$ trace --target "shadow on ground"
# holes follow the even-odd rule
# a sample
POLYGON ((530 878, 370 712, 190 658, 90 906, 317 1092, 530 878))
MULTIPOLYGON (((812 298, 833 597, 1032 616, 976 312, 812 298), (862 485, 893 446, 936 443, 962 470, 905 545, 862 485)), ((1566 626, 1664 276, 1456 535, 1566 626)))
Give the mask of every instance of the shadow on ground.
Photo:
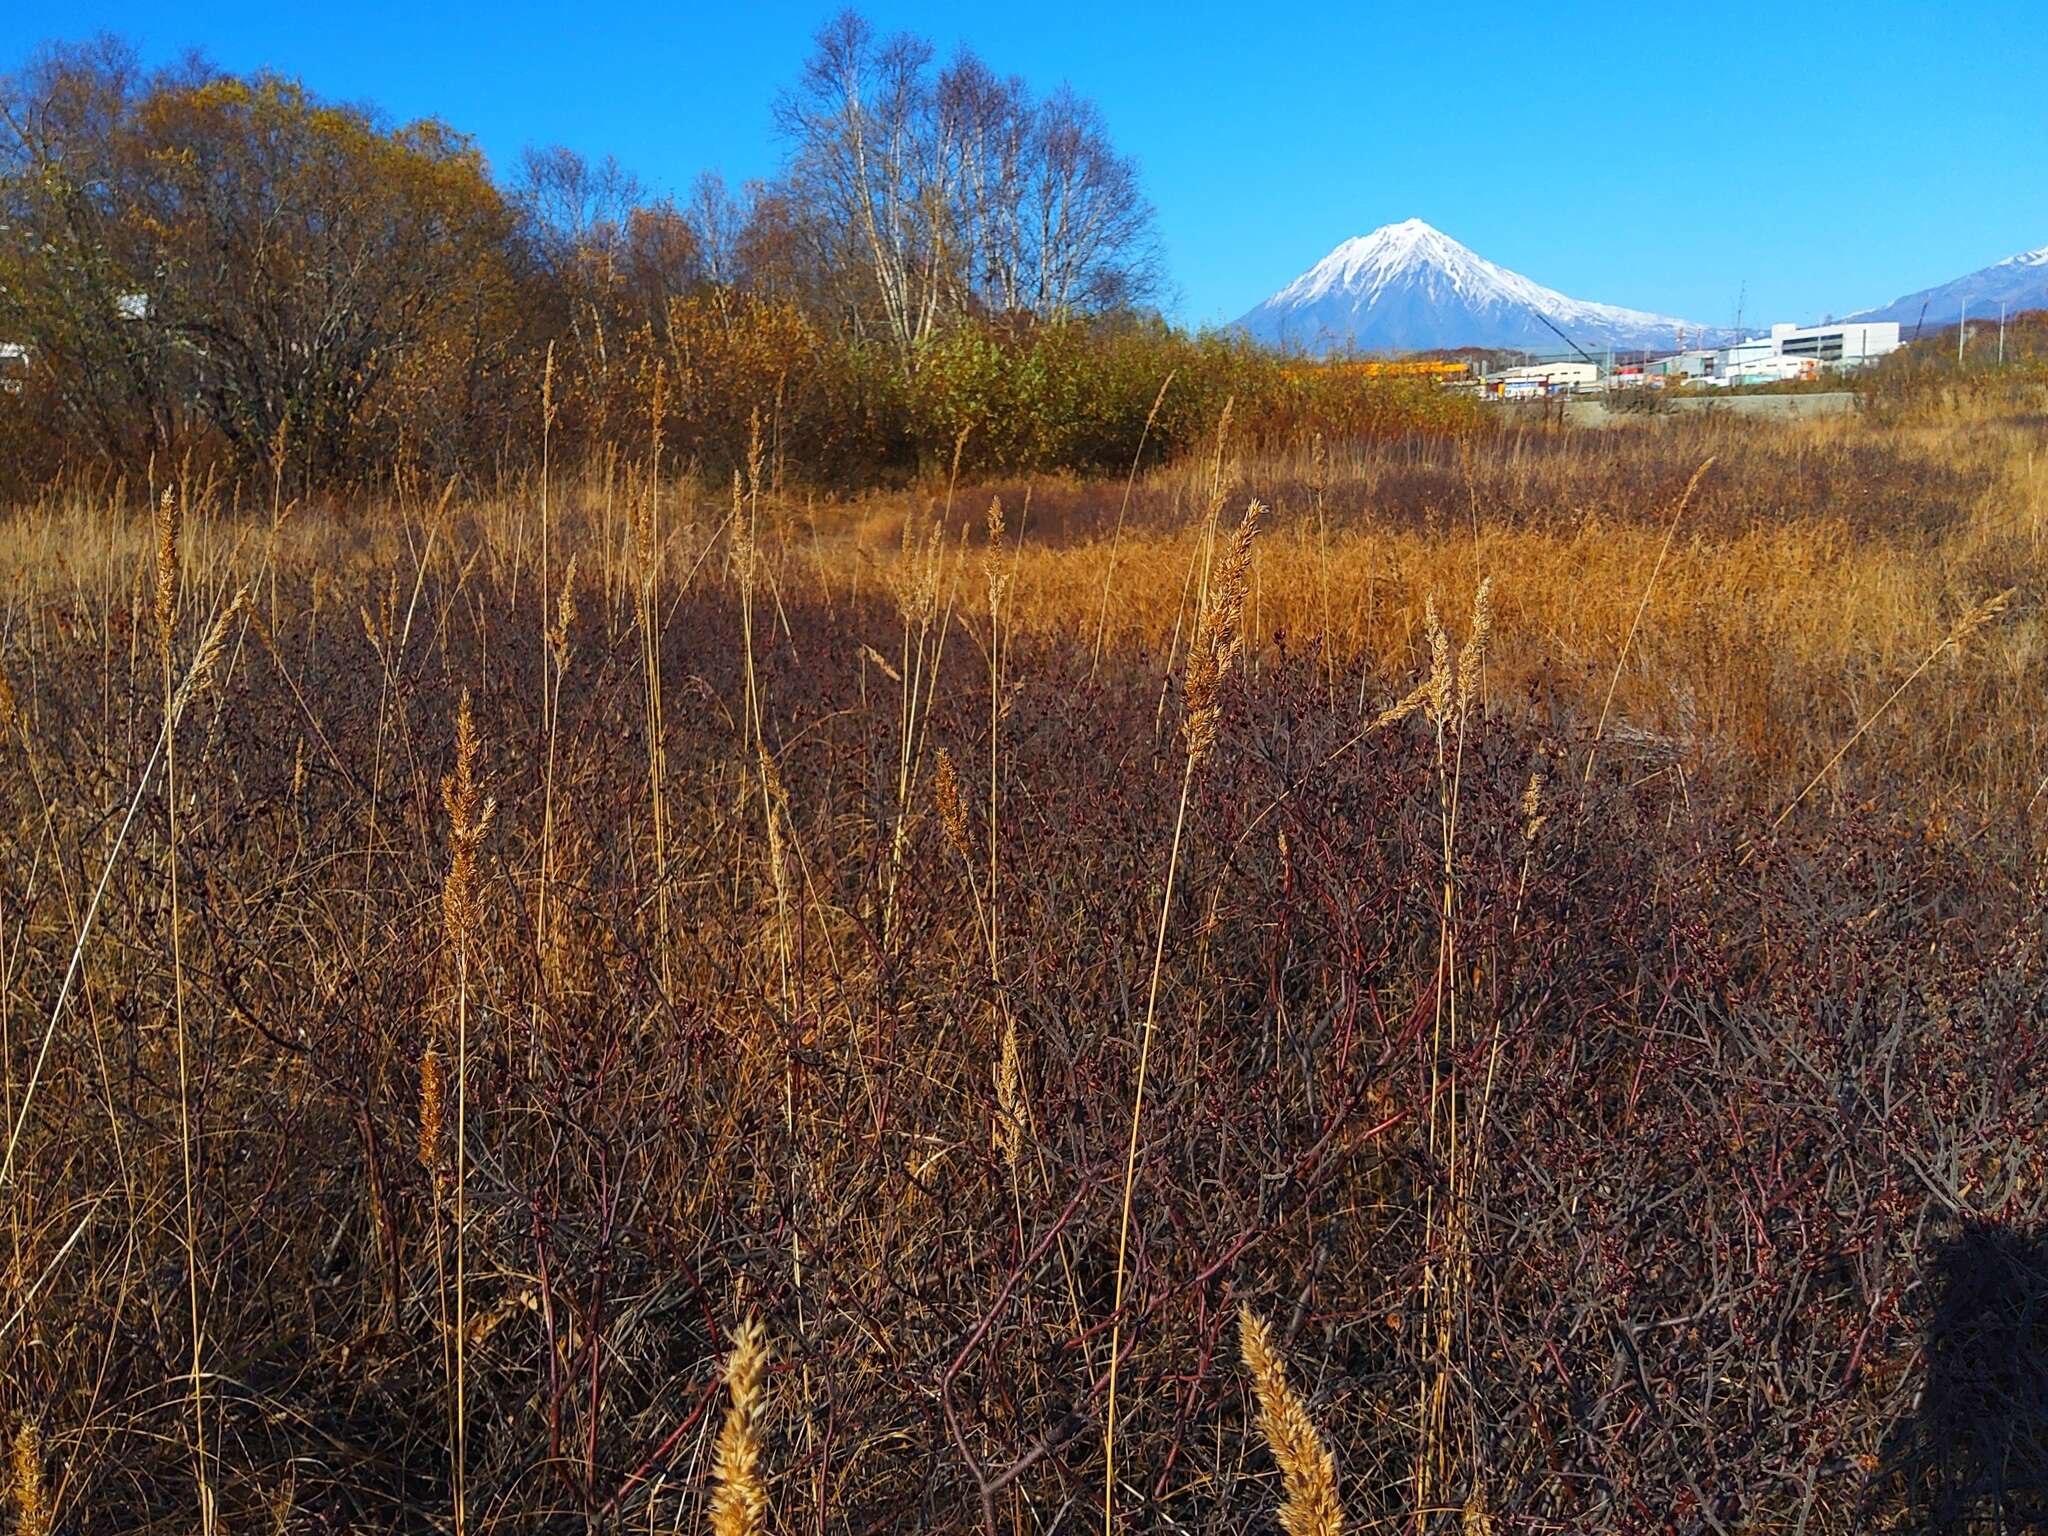
POLYGON ((2048 1236, 1990 1223, 1971 1223, 1934 1253, 1929 1276, 1934 1301, 1925 1342, 1925 1384, 1915 1412, 1888 1446, 1872 1486, 1869 1514, 1886 1528, 1937 1534, 2048 1532, 2048 1236))

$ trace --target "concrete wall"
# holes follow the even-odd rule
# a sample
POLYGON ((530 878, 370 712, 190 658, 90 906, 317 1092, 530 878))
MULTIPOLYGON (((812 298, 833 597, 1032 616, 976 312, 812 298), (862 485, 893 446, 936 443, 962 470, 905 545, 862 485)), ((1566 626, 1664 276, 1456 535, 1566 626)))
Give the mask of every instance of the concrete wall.
POLYGON ((1566 425, 1588 427, 1606 427, 1659 420, 1665 415, 1700 411, 1788 420, 1797 418, 1845 414, 1858 409, 1859 397, 1850 390, 1766 395, 1671 396, 1660 402, 1666 409, 1653 412, 1611 410, 1599 398, 1577 398, 1562 402, 1566 425))

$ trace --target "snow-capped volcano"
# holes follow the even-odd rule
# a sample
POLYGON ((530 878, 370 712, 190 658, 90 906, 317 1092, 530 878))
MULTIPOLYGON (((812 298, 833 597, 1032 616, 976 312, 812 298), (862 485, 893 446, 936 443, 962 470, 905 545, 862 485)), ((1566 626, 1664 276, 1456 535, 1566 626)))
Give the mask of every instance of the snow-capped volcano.
POLYGON ((1558 331, 1582 348, 1669 347, 1700 336, 1704 328, 1674 318, 1571 298, 1487 260, 1421 220, 1410 219, 1346 241, 1308 271, 1253 310, 1239 322, 1258 340, 1306 352, 1412 350, 1469 346, 1553 350, 1566 346, 1558 331))
POLYGON ((2048 308, 2048 245, 2016 255, 1944 284, 1902 296, 1889 304, 1848 316, 1850 320, 1897 321, 1910 330, 1924 319, 1930 330, 1954 325, 1966 306, 1971 319, 1995 318, 2002 304, 2011 315, 2025 310, 2048 308))

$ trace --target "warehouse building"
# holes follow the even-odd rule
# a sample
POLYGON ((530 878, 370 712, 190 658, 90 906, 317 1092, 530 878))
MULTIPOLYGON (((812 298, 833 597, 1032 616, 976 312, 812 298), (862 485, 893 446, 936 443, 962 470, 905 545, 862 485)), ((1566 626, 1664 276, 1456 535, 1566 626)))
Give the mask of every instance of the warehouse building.
POLYGON ((1715 386, 1779 382, 1815 377, 1824 371, 1862 367, 1900 347, 1899 325, 1895 322, 1839 322, 1815 326, 1773 325, 1768 335, 1737 341, 1716 349, 1681 352, 1646 364, 1646 376, 1668 382, 1715 386))
POLYGON ((1843 322, 1803 328, 1783 323, 1772 327, 1770 338, 1773 353, 1778 356, 1811 358, 1826 367, 1857 367, 1900 348, 1900 328, 1898 322, 1843 322))
POLYGON ((1529 398, 1596 390, 1601 382, 1601 371, 1596 364, 1589 362, 1547 362, 1510 368, 1485 375, 1481 385, 1486 396, 1504 399, 1529 398))

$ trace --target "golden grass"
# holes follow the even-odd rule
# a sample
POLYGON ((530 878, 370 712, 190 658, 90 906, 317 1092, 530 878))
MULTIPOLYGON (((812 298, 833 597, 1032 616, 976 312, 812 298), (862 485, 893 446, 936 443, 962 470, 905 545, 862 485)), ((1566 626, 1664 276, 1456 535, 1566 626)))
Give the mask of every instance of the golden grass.
MULTIPOLYGON (((1971 470, 1989 479, 1939 534, 1853 525, 1835 514, 1826 456, 1877 432, 1853 419, 1765 429, 1788 453, 1814 456, 1816 483, 1801 501, 1732 527, 1703 518, 1744 491, 1754 469, 1721 438, 1702 439, 1699 457, 1719 451, 1680 527, 1649 506, 1633 521, 1583 507, 1585 475, 1628 476, 1693 448, 1629 448, 1612 464, 1521 457, 1511 443, 1473 449, 1475 466, 1547 513, 1541 520, 1391 520, 1376 509, 1395 467, 1375 460, 1331 467, 1327 501, 1350 492, 1360 509, 1317 522, 1312 496, 1284 460, 1245 466, 1240 475, 1270 508, 1245 623, 1252 660, 1275 645, 1326 647, 1333 667, 1351 675, 1413 676, 1430 595, 1454 610, 1467 605, 1482 573, 1494 577, 1499 640, 1488 676, 1489 708, 1515 701, 1566 702, 1597 716, 1609 690, 1620 735, 1695 744, 1795 791, 1856 722, 1871 687, 1908 672, 1974 603, 2026 579, 2048 537, 2048 469, 2025 431, 1976 421, 1888 432, 1882 441, 1906 463, 1971 470)), ((1199 517, 1154 516, 1114 531, 1115 501, 1103 495, 1101 536, 1013 540, 998 580, 1006 634, 1019 639, 1102 631, 1105 646, 1163 651, 1188 622, 1188 573, 1208 537, 1199 517)), ((759 557, 778 592, 849 599, 885 586, 918 587, 929 541, 903 542, 918 499, 896 494, 819 507, 763 533, 759 557)), ((649 583, 672 561, 679 576, 703 582, 723 508, 673 487, 676 522, 656 541, 652 484, 643 481, 631 527, 611 521, 607 483, 591 480, 555 495, 551 540, 615 602, 636 563, 649 583)), ((103 500, 48 499, 12 519, 18 589, 122 608, 148 529, 103 500)), ((316 626, 328 571, 417 569, 427 517, 377 510, 341 520, 300 513, 276 537, 277 572, 314 584, 316 626)), ((481 498, 458 509, 475 538, 462 552, 448 539, 428 553, 431 567, 508 563, 539 536, 534 511, 522 498, 481 498)), ((2040 617, 2028 611, 1982 638, 1980 676, 1962 679, 1957 714, 2025 678, 2044 643, 2040 617)), ((195 578, 217 586, 243 564, 247 535, 219 507, 196 509, 181 531, 182 559, 195 578)), ((1929 787, 1963 785, 1965 765, 2002 773, 2030 753, 1988 749, 2006 762, 1957 763, 1945 741, 1922 764, 1929 787)), ((1147 476, 1144 492, 1163 506, 1207 501, 1180 468, 1147 476)), ((986 616, 986 593, 970 582, 957 594, 960 613, 986 616)), ((29 612, 23 643, 40 644, 43 616, 29 612)))
MULTIPOLYGON (((1270 519, 1247 623, 1257 649, 1322 641, 1322 581, 1340 593, 1327 648, 1362 693, 1374 678, 1412 676, 1426 640, 1431 595, 1456 608, 1470 602, 1481 569, 1493 580, 1494 657, 1486 674, 1489 708, 1573 708, 1590 719, 1606 706, 1623 739, 1669 747, 1690 766, 1716 763, 1784 791, 1794 791, 1857 721, 1872 686, 1911 667, 1936 647, 1961 614, 2026 574, 2033 551, 1993 535, 1980 520, 1935 548, 1855 538, 1824 520, 1752 528, 1730 536, 1679 541, 1652 587, 1662 536, 1646 528, 1589 525, 1562 531, 1483 527, 1475 540, 1412 530, 1333 531, 1326 544, 1283 512, 1270 519)), ((1937 796, 2024 788, 2046 737, 2016 704, 2048 638, 2039 613, 2029 612, 1980 639, 1981 663, 1955 679, 1937 711, 1959 729, 1887 745, 1912 755, 1909 774, 1937 796), (1991 718, 2013 720, 2019 735, 1988 740, 1966 722, 1991 718)), ((1184 612, 1184 578, 1202 535, 1194 529, 1124 535, 1110 643, 1163 652, 1184 612)), ((1073 622, 1070 594, 1095 582, 1102 551, 1085 546, 1030 549, 1019 559, 1011 619, 1021 635, 1064 634, 1073 622)))

